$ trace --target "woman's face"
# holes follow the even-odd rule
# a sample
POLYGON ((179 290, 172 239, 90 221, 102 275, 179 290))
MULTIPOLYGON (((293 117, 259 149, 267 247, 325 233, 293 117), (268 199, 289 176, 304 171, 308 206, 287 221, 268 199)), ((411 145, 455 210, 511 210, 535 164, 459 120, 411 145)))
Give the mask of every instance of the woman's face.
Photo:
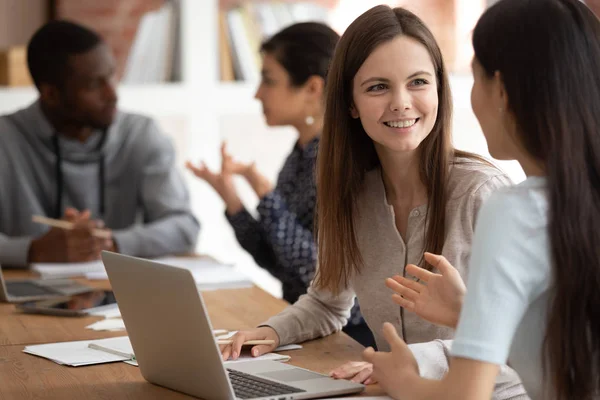
POLYGON ((291 84, 290 76, 283 66, 279 63, 273 55, 265 52, 263 56, 262 79, 254 97, 261 102, 266 121, 269 126, 273 126, 292 125, 297 126, 305 120, 307 116, 307 103, 309 100, 304 86, 296 87, 291 84))
POLYGON ((400 36, 380 45, 371 53, 357 72, 353 80, 353 106, 351 111, 352 117, 359 118, 366 133, 374 141, 376 150, 394 153, 414 151, 429 134, 436 123, 438 108, 438 99, 436 75, 435 69, 429 53, 426 47, 412 38, 405 36, 400 36))

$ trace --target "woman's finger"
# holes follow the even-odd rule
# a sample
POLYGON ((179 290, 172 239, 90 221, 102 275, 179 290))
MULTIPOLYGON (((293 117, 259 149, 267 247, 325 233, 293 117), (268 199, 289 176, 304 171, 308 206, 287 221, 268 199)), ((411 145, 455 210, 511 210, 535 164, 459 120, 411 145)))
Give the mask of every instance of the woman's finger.
POLYGON ((444 256, 426 252, 424 255, 424 259, 431 265, 439 271, 443 276, 452 270, 455 269, 450 263, 444 256))
POLYGON ((408 264, 406 267, 406 272, 422 281, 427 282, 434 276, 437 275, 433 273, 416 265, 412 264, 408 264))
POLYGON ((422 283, 409 278, 398 276, 396 276, 392 278, 401 285, 410 289, 418 293, 422 293, 426 288, 426 285, 422 283))
POLYGON ((377 379, 374 377, 373 372, 370 377, 368 379, 367 378, 363 384, 366 385, 376 384, 377 383, 377 379))
POLYGON ((226 345, 222 347, 221 352, 223 361, 227 361, 231 355, 232 349, 231 345, 226 345))
POLYGON ((371 376, 372 372, 372 367, 370 364, 366 364, 361 371, 360 371, 350 380, 357 383, 363 383, 371 376))
POLYGON ((206 170, 206 169, 201 167, 197 167, 190 162, 188 160, 185 165, 187 169, 191 171, 195 176, 202 178, 204 178, 204 177, 206 170))
POLYGON ((415 307, 415 303, 411 301, 407 300, 401 296, 397 294, 393 294, 392 297, 393 302, 406 309, 410 311, 414 311, 415 307))
POLYGON ((243 345, 243 344, 247 339, 245 335, 238 332, 231 338, 233 342, 232 341, 231 348, 231 356, 232 360, 237 360, 239 356, 241 353, 241 349, 243 345))
POLYGON ((339 379, 348 379, 354 377, 357 373, 361 371, 365 364, 364 362, 348 362, 338 367, 331 371, 330 376, 339 379))
POLYGON ((274 349, 274 345, 254 345, 251 350, 251 354, 253 357, 257 357, 270 352, 274 349))
POLYGON ((386 286, 391 289, 397 294, 405 298, 410 301, 416 301, 420 294, 411 289, 406 287, 394 280, 389 277, 386 281, 386 286))

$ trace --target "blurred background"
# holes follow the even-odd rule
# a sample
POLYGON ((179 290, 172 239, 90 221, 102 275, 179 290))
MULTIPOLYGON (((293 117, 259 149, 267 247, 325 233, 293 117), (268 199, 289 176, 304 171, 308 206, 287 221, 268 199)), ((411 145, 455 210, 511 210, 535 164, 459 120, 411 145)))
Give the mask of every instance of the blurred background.
MULTIPOLYGON (((295 135, 291 128, 268 128, 264 122, 260 105, 253 97, 259 80, 261 62, 258 48, 265 38, 291 23, 303 21, 325 21, 341 34, 358 15, 377 4, 406 7, 421 17, 436 36, 450 70, 454 101, 454 140, 456 147, 489 156, 484 139, 470 107, 471 73, 469 65, 472 57, 471 32, 480 14, 497 0, 252 0, 0 0, 0 113, 4 114, 26 106, 38 97, 27 72, 25 47, 33 32, 49 19, 68 19, 84 24, 101 34, 113 49, 118 65, 120 108, 153 116, 175 143, 181 169, 185 160, 204 161, 215 170, 220 164, 219 145, 225 139, 231 152, 240 161, 256 161, 259 168, 274 181, 283 161, 293 146, 295 135)), ((222 203, 216 192, 184 170, 191 194, 193 209, 202 225, 197 251, 242 266, 258 285, 277 296, 281 294, 280 283, 256 266, 253 260, 238 244, 224 216, 222 203)), ((248 210, 254 210, 258 200, 243 180, 236 182, 248 210)), ((497 163, 517 182, 525 179, 522 170, 513 162, 497 163)), ((600 0, 588 0, 587 4, 597 13, 600 8, 600 0)))

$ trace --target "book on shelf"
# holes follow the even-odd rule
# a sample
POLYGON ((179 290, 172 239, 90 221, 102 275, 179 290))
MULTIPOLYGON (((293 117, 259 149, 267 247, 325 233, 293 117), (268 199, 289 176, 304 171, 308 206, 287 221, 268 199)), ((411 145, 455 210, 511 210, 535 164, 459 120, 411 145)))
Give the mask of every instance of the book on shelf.
POLYGON ((165 1, 160 9, 144 14, 140 20, 136 34, 130 50, 122 79, 122 83, 158 83, 172 80, 174 64, 177 50, 178 23, 177 0, 165 1))
POLYGON ((230 10, 227 14, 227 20, 231 41, 231 47, 233 51, 232 57, 234 61, 234 69, 237 80, 244 80, 254 82, 258 81, 259 77, 259 69, 256 64, 254 54, 259 49, 253 49, 251 44, 252 42, 247 36, 247 32, 244 23, 242 13, 240 8, 230 10))
POLYGON ((0 86, 29 86, 33 85, 27 64, 27 52, 25 46, 13 46, 0 51, 0 86))
POLYGON ((258 3, 248 2, 227 11, 220 11, 226 15, 220 18, 223 27, 219 29, 220 58, 222 77, 231 77, 226 71, 233 70, 235 79, 244 81, 257 82, 260 78, 261 60, 259 52, 262 42, 284 28, 295 23, 304 22, 322 22, 327 23, 329 19, 329 10, 325 7, 311 2, 299 2, 267 1, 258 3), (229 57, 223 52, 227 50, 231 51, 229 57))
POLYGON ((220 67, 220 77, 221 81, 235 81, 235 74, 233 65, 232 52, 229 33, 227 29, 226 14, 224 11, 219 11, 219 45, 220 67))

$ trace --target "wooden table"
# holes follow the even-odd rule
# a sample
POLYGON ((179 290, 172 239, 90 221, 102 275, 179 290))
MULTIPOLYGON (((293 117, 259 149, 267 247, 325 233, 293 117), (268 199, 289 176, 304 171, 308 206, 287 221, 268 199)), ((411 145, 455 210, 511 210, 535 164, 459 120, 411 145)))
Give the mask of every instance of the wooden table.
MULTIPOLYGON (((153 385, 144 380, 138 368, 122 363, 103 364, 94 366, 74 367, 61 366, 51 361, 23 353, 24 345, 65 341, 97 339, 123 335, 125 332, 98 332, 85 329, 87 325, 97 321, 98 317, 73 318, 23 314, 16 311, 14 305, 0 303, 0 399, 87 399, 182 399, 190 397, 174 391, 153 385)), ((233 330, 253 327, 285 308, 287 303, 270 295, 257 287, 251 288, 202 292, 214 327, 233 330)), ((343 333, 337 333, 325 338, 305 343, 303 349, 285 353, 291 356, 290 364, 325 373, 344 362, 361 359, 362 346, 343 333)), ((108 281, 81 281, 105 290, 109 288, 108 281)), ((29 272, 4 271, 5 278, 25 277, 29 272)), ((376 385, 370 385, 364 395, 381 395, 381 389, 376 385)))

